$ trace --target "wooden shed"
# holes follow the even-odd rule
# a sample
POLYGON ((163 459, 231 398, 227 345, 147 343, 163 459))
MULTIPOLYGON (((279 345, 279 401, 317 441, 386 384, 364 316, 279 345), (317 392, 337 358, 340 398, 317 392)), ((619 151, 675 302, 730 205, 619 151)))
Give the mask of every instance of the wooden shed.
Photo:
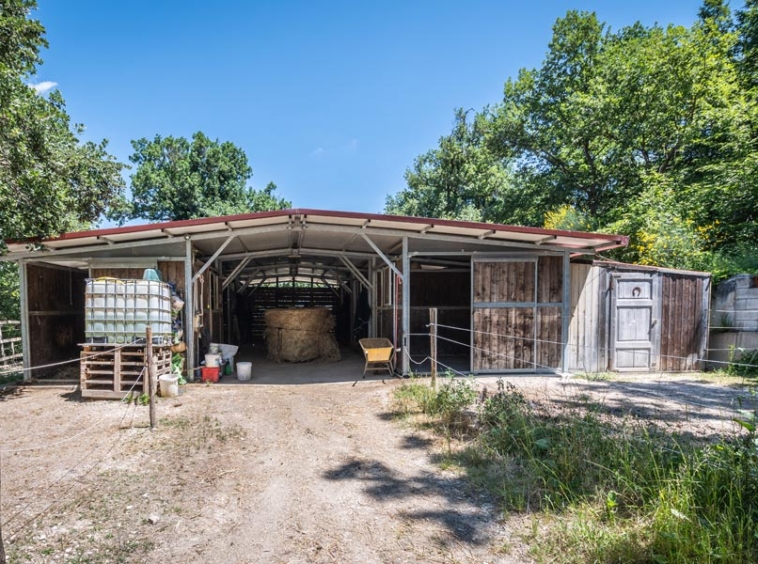
POLYGON ((707 348, 711 278, 709 273, 676 270, 596 260, 592 261, 579 261, 571 263, 571 316, 567 349, 569 371, 592 373, 608 371, 631 372, 683 372, 703 369, 707 348))
MULTIPOLYGON (((586 362, 570 355, 568 322, 576 317, 571 299, 577 289, 571 260, 626 245, 628 239, 622 236, 436 219, 316 210, 296 209, 86 231, 28 244, 8 241, 9 253, 0 259, 17 261, 20 267, 23 351, 27 377, 43 375, 47 369, 33 370, 40 366, 71 359, 84 340, 82 307, 85 279, 101 277, 136 278, 147 268, 157 269, 185 301, 183 321, 187 352, 187 377, 191 381, 208 341, 247 346, 262 338, 262 312, 275 307, 326 307, 336 318, 335 337, 343 347, 354 347, 361 336, 390 338, 396 349, 400 373, 428 371, 429 339, 428 317, 431 306, 438 309, 439 360, 446 366, 464 373, 557 372, 586 362)), ((630 366, 643 366, 630 351, 630 366)), ((606 369, 597 359, 592 366, 606 369)), ((582 333, 581 339, 597 340, 582 333)))

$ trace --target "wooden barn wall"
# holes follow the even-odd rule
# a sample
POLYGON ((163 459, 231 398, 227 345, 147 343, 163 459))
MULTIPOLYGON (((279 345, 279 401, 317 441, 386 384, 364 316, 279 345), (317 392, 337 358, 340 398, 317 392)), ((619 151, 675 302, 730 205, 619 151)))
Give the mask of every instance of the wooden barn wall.
MULTIPOLYGON (((177 290, 180 295, 184 296, 184 261, 159 261, 157 265, 163 281, 175 284, 177 290)), ((107 277, 111 277, 125 279, 141 279, 144 274, 144 268, 124 268, 111 267, 107 268, 92 268, 92 278, 107 277)))
MULTIPOLYGON (((79 343, 84 342, 84 300, 86 272, 78 270, 29 264, 27 270, 29 322, 29 346, 28 357, 30 366, 38 366, 79 357, 79 343)), ((58 373, 62 368, 52 368, 32 371, 32 378, 58 373)), ((78 367, 75 363, 61 367, 64 369, 68 366, 78 367)))
POLYGON ((537 303, 562 303, 563 299, 563 257, 557 256, 544 256, 538 258, 538 272, 537 303))
POLYGON ((475 262, 474 288, 473 297, 475 307, 473 316, 474 332, 474 371, 507 371, 511 370, 534 371, 558 370, 562 360, 562 344, 563 260, 562 256, 541 256, 537 258, 536 279, 534 260, 475 262), (523 303, 522 307, 501 305, 523 303))
POLYGON ((701 369, 700 359, 704 358, 707 339, 707 323, 709 312, 710 278, 701 276, 662 272, 661 296, 662 302, 660 370, 666 372, 688 371, 701 369))
POLYGON ((439 308, 447 306, 458 307, 470 307, 470 289, 471 281, 470 270, 463 271, 457 270, 448 272, 443 270, 435 271, 414 270, 411 274, 411 307, 435 307, 439 308))
POLYGON ((560 368, 562 357, 562 307, 539 307, 537 310, 537 331, 536 342, 537 352, 536 359, 536 370, 556 370, 560 368))
MULTIPOLYGON (((661 304, 660 335, 660 360, 657 370, 664 372, 676 372, 702 369, 699 360, 704 357, 707 339, 707 323, 709 311, 710 278, 695 273, 659 271, 653 274, 661 279, 660 294, 652 297, 661 304)), ((610 368, 610 325, 612 298, 609 281, 612 272, 635 272, 633 266, 615 269, 602 266, 582 264, 571 264, 571 290, 569 336, 569 372, 604 372, 610 368)))
MULTIPOLYGON (((425 358, 430 353, 429 320, 429 315, 427 307, 422 309, 411 309, 411 352, 414 359, 418 361, 425 358)), ((470 340, 470 332, 462 331, 439 326, 437 347, 439 356, 457 356, 469 358, 470 350, 468 344, 470 340), (464 343, 463 346, 444 339, 448 339, 464 343)), ((438 324, 469 329, 471 321, 470 309, 452 309, 438 308, 438 324)))
POLYGON ((534 370, 534 308, 475 308, 474 313, 474 326, 478 329, 474 336, 474 365, 478 371, 501 370, 534 370))
POLYGON ((533 262, 484 262, 476 264, 477 274, 474 281, 474 303, 519 302, 534 302, 534 287, 535 283, 533 262))
POLYGON ((571 287, 570 298, 570 314, 568 348, 568 371, 574 372, 597 373, 608 369, 607 353, 608 340, 607 329, 607 300, 604 295, 607 284, 605 269, 587 264, 573 263, 570 268, 571 287))

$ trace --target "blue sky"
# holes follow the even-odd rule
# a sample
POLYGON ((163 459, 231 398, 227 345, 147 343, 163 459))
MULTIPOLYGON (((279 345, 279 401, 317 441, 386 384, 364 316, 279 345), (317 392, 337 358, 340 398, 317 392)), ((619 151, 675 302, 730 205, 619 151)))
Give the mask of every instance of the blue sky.
POLYGON ((403 173, 416 156, 435 146, 438 138, 451 130, 454 107, 478 109, 501 100, 503 83, 524 67, 537 67, 544 57, 554 21, 571 9, 593 11, 614 30, 634 22, 690 25, 701 3, 693 0, 584 0, 376 2, 176 1, 40 0, 36 16, 46 28, 50 46, 34 80, 54 82, 64 95, 72 121, 86 124, 88 140, 110 139, 110 151, 125 163, 131 152, 130 140, 157 134, 189 137, 199 129, 212 138, 231 141, 245 150, 254 172, 252 185, 260 189, 273 180, 295 207, 381 212, 386 196, 404 188, 403 173))

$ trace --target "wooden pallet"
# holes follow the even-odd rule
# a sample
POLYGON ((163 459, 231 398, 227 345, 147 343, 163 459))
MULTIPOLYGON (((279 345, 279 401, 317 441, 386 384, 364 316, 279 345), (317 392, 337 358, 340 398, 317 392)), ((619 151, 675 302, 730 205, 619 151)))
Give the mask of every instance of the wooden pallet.
MULTIPOLYGON (((146 348, 144 344, 127 346, 104 343, 81 344, 82 350, 80 356, 80 385, 82 398, 109 399, 123 399, 131 391, 134 396, 148 393, 147 378, 146 348)), ((156 378, 171 374, 171 346, 153 345, 156 378)))

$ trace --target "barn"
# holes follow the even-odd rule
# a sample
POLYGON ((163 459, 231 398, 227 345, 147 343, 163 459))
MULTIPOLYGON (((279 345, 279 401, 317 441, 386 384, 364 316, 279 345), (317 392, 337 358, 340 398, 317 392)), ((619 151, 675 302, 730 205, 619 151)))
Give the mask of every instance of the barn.
MULTIPOLYGON (((84 341, 84 281, 100 277, 141 278, 145 269, 156 269, 184 300, 183 319, 188 377, 191 381, 209 341, 248 346, 260 341, 264 334, 263 315, 272 308, 328 307, 336 319, 334 334, 341 347, 354 350, 358 337, 387 337, 397 349, 398 372, 425 371, 429 365, 429 308, 438 309, 438 358, 443 365, 465 373, 524 373, 606 369, 609 365, 601 355, 577 355, 578 343, 584 348, 605 346, 588 337, 605 320, 600 309, 586 306, 601 286, 588 283, 587 269, 612 267, 587 263, 599 252, 627 245, 627 238, 622 236, 446 220, 304 209, 287 210, 122 227, 72 233, 32 244, 10 242, 4 260, 18 261, 20 271, 23 351, 27 378, 44 376, 57 363, 77 356, 84 341), (591 309, 596 320, 580 324, 577 315, 586 317, 591 309)), ((631 367, 645 369, 637 351, 632 353, 631 367)), ((659 369, 663 366, 650 362, 646 369, 659 369)))

